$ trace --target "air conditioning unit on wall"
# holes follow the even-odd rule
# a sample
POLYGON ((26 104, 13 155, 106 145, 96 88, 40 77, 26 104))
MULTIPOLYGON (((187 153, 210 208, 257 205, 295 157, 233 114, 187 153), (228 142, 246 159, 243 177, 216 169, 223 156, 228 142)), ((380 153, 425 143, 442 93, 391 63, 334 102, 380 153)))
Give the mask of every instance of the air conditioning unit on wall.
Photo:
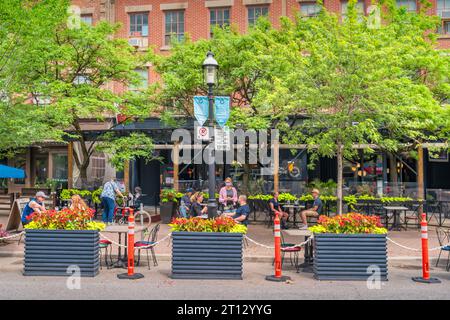
POLYGON ((144 38, 130 38, 128 41, 131 46, 138 48, 148 47, 148 39, 144 38))

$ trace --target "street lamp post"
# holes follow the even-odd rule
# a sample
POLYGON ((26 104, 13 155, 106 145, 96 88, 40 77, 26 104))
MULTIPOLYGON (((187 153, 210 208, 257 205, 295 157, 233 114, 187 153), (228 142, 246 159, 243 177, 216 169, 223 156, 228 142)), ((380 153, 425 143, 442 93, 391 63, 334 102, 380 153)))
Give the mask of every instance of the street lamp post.
MULTIPOLYGON (((214 59, 214 55, 212 52, 208 52, 206 58, 203 63, 204 77, 206 83, 208 87, 209 114, 208 119, 208 127, 213 130, 210 134, 211 138, 214 131, 215 126, 214 115, 214 105, 213 86, 216 84, 217 80, 218 62, 214 59)), ((212 218, 216 216, 217 212, 217 205, 215 197, 215 170, 216 172, 215 163, 215 151, 213 150, 210 154, 211 158, 209 159, 208 176, 208 187, 209 191, 208 206, 208 218, 212 218)), ((214 139, 210 138, 211 145, 214 141, 214 139)))

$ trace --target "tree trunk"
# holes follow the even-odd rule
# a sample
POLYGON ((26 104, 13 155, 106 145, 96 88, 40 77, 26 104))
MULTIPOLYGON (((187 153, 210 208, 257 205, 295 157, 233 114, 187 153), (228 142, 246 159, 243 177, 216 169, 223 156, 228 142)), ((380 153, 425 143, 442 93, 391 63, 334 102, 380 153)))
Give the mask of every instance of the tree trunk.
POLYGON ((389 169, 391 185, 391 188, 393 196, 397 197, 399 194, 398 184, 397 165, 396 167, 397 162, 395 157, 393 154, 389 153, 389 169))
POLYGON ((343 212, 343 146, 340 144, 338 144, 337 155, 337 194, 336 192, 337 198, 337 214, 341 215, 343 212))

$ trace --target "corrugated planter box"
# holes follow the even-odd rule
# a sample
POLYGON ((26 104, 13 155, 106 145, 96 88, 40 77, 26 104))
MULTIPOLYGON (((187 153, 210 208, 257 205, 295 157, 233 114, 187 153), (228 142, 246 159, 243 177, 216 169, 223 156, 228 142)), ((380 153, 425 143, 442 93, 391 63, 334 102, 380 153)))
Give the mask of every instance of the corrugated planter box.
POLYGON ((96 276, 99 272, 99 232, 96 230, 30 230, 25 230, 25 248, 24 271, 24 276, 69 276, 73 273, 67 272, 69 266, 77 265, 80 268, 81 276, 90 277, 96 276))
POLYGON ((324 233, 320 234, 314 233, 314 268, 315 278, 319 280, 367 280, 370 276, 374 275, 374 270, 379 272, 379 280, 386 281, 388 277, 386 234, 336 234, 324 233))
POLYGON ((175 279, 237 279, 242 280, 242 252, 243 234, 237 233, 220 233, 198 232, 172 232, 172 273, 171 277, 175 279))

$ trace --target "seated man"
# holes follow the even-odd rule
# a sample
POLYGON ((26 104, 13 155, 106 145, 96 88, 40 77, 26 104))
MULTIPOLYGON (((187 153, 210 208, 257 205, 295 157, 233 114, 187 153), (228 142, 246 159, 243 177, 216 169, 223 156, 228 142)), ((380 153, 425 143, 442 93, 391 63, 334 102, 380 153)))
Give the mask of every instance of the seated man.
POLYGON ((301 217, 303 225, 298 229, 304 230, 308 228, 307 223, 307 217, 317 217, 321 214, 323 205, 321 200, 319 196, 320 193, 318 189, 313 189, 312 191, 312 195, 314 199, 314 202, 312 208, 305 210, 304 209, 301 213, 301 217))
POLYGON ((247 203, 247 197, 244 195, 240 195, 238 199, 239 205, 238 209, 237 207, 235 214, 234 212, 227 212, 223 215, 228 216, 232 218, 237 222, 245 225, 246 227, 248 224, 248 215, 249 217, 251 211, 250 208, 247 203))
POLYGON ((49 197, 47 196, 46 196, 44 192, 40 191, 36 193, 35 197, 30 200, 27 204, 23 210, 21 219, 24 226, 30 222, 31 222, 31 215, 36 212, 39 213, 47 211, 45 207, 44 200, 49 197))
POLYGON ((281 207, 278 201, 279 192, 275 192, 273 193, 273 197, 269 202, 269 207, 274 216, 277 212, 281 222, 281 229, 288 229, 286 222, 289 216, 289 214, 281 209, 281 207))
POLYGON ((187 218, 189 216, 190 212, 189 213, 192 204, 190 199, 192 195, 193 190, 191 188, 187 188, 186 191, 185 196, 184 194, 180 201, 180 212, 183 218, 187 218))

